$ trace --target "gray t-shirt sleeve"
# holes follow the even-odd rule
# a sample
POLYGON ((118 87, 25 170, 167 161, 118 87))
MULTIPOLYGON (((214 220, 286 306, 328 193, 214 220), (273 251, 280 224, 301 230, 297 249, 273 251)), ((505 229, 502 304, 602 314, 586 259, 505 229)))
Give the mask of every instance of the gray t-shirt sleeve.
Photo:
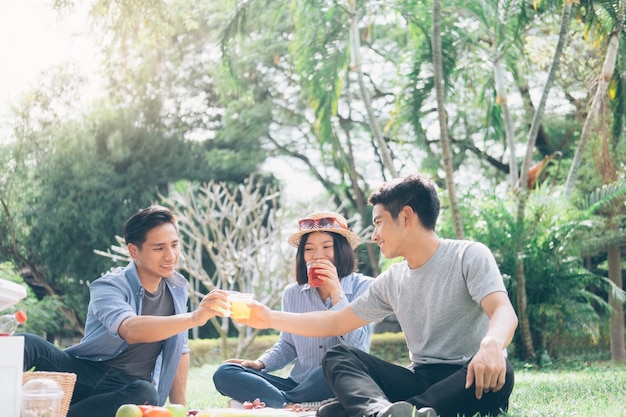
POLYGON ((354 313, 361 318, 370 322, 376 322, 381 320, 393 313, 393 308, 390 302, 389 291, 392 286, 389 281, 391 279, 392 271, 396 266, 392 264, 392 267, 380 275, 371 283, 369 288, 359 297, 352 301, 349 306, 354 313))

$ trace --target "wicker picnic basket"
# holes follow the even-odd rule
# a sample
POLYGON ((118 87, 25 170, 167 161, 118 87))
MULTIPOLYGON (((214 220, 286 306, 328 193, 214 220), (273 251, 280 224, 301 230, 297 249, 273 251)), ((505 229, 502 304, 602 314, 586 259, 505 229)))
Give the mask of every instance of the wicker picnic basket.
POLYGON ((51 379, 58 383, 64 393, 61 403, 59 414, 55 417, 66 417, 68 412, 74 389, 76 378, 76 374, 72 373, 58 372, 53 372, 36 371, 32 372, 23 372, 23 384, 24 384, 32 379, 39 378, 51 379))

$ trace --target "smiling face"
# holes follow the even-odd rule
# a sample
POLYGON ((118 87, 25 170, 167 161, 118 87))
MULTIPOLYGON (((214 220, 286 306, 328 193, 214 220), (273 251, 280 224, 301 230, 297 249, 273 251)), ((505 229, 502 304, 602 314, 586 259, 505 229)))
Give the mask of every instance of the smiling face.
POLYGON ((146 234, 146 239, 140 247, 133 244, 128 245, 129 252, 135 263, 141 283, 148 291, 152 292, 156 290, 161 278, 166 278, 172 275, 178 262, 180 254, 179 239, 178 233, 176 227, 170 223, 164 223, 149 230, 146 234))
POLYGON ((334 263, 334 241, 333 237, 330 233, 322 232, 311 232, 309 235, 304 246, 304 259, 305 263, 315 260, 322 259, 327 259, 334 263))
POLYGON ((372 240, 377 243, 385 257, 389 259, 403 255, 400 253, 399 236, 401 229, 400 225, 397 219, 393 219, 390 212, 386 210, 382 204, 376 204, 373 208, 372 216, 374 228, 372 235, 372 240))

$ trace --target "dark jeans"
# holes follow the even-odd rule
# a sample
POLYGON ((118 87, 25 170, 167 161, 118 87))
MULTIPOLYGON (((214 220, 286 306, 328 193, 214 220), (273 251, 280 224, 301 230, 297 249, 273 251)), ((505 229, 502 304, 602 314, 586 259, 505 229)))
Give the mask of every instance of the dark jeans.
POLYGON ((151 382, 130 377, 111 367, 97 362, 75 358, 38 336, 26 333, 22 333, 25 339, 24 348, 24 371, 29 370, 34 366, 36 371, 65 372, 75 373, 77 377, 73 395, 67 417, 113 417, 120 405, 128 403, 157 405, 158 399, 156 388, 151 382))
POLYGON ((283 378, 266 372, 262 372, 233 363, 224 363, 218 367, 213 376, 214 384, 218 392, 225 396, 230 397, 240 402, 251 401, 257 398, 266 403, 267 407, 282 408, 287 403, 299 403, 326 400, 334 395, 325 379, 321 367, 317 368, 308 375, 306 379, 299 384, 289 378, 283 378))
POLYGON ((495 416, 508 408, 508 401, 514 385, 514 373, 511 365, 507 360, 507 373, 504 387, 497 392, 484 393, 480 401, 475 397, 475 386, 465 389, 465 380, 469 362, 462 366, 442 365, 421 365, 412 370, 382 360, 350 346, 338 345, 328 350, 323 359, 322 363, 325 375, 337 398, 350 417, 372 416, 391 403, 399 401, 406 401, 418 407, 432 407, 442 417, 455 417, 460 414, 470 417, 477 413, 484 416, 491 415, 495 416))

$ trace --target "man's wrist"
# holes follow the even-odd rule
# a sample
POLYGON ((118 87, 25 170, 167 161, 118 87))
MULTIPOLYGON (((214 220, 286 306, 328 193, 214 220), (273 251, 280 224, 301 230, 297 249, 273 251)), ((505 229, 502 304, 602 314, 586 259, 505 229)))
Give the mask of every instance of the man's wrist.
POLYGON ((480 345, 482 347, 487 347, 495 345, 496 348, 500 349, 504 349, 503 343, 498 339, 488 336, 486 336, 481 340, 480 345))

